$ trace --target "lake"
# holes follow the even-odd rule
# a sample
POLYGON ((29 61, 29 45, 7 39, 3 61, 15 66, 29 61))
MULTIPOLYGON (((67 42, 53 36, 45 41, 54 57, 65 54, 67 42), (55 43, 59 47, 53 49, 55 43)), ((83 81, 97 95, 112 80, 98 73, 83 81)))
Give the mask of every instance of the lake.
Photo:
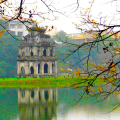
POLYGON ((84 98, 76 104, 76 102, 80 97, 80 95, 81 91, 76 89, 70 88, 20 88, 0 88, 0 120, 119 120, 120 118, 120 109, 119 107, 113 111, 109 113, 108 112, 113 109, 115 104, 119 102, 120 98, 120 96, 116 95, 112 95, 104 101, 102 102, 96 102, 97 98, 84 98))

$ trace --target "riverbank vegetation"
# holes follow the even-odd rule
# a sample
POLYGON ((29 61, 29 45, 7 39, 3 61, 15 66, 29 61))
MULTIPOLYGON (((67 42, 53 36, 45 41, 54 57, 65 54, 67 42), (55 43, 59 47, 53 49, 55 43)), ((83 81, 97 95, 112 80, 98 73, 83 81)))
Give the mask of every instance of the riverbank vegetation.
MULTIPOLYGON (((23 87, 27 88, 40 87, 44 88, 53 87, 73 87, 73 88, 75 87, 80 88, 80 86, 86 86, 90 83, 88 82, 92 80, 91 79, 95 78, 93 77, 89 77, 89 80, 88 77, 84 77, 74 76, 75 77, 69 76, 60 76, 58 77, 52 77, 36 78, 0 78, 0 87, 23 87)), ((97 85, 98 85, 98 86, 107 82, 104 77, 98 77, 94 84, 95 85, 90 85, 92 86, 97 85)), ((109 80, 107 81, 109 82, 111 80, 113 80, 111 79, 109 80)))

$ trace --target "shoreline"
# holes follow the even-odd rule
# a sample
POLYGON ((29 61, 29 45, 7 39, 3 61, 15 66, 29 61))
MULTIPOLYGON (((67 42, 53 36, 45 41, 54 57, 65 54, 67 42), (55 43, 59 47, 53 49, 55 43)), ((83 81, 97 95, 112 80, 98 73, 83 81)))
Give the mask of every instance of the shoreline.
MULTIPOLYGON (((52 87, 61 87, 59 88, 68 87, 76 86, 79 87, 77 86, 87 85, 90 80, 92 80, 93 77, 86 78, 88 77, 84 76, 81 76, 83 77, 77 76, 72 77, 70 76, 61 76, 57 77, 52 77, 36 78, 0 78, 0 87, 18 87, 16 88, 20 87, 24 88, 39 87, 45 88, 52 87)), ((102 78, 97 78, 97 81, 96 79, 95 84, 102 84, 104 83, 104 79, 102 78)))

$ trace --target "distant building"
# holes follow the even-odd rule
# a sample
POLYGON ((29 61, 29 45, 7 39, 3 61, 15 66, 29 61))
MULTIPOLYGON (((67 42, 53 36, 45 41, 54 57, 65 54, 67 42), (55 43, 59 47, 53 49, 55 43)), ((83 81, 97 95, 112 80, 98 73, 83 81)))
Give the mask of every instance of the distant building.
MULTIPOLYGON (((9 24, 9 30, 12 31, 13 36, 14 35, 20 36, 18 37, 22 38, 28 34, 28 32, 27 27, 31 27, 36 25, 33 23, 27 22, 21 23, 23 22, 20 22, 25 20, 25 21, 28 19, 22 19, 21 21, 15 20, 10 21, 9 24)), ((47 34, 51 36, 55 35, 57 31, 57 27, 55 26, 44 26, 42 27, 47 28, 47 31, 46 29, 45 34, 47 34)))
POLYGON ((16 35, 20 37, 21 38, 23 38, 24 35, 25 37, 28 33, 27 27, 31 27, 34 25, 32 23, 26 22, 24 24, 20 21, 16 20, 13 20, 9 22, 9 30, 12 31, 12 35, 16 35))
POLYGON ((19 49, 19 54, 17 58, 17 75, 20 77, 33 77, 50 76, 56 76, 57 74, 57 59, 55 55, 55 43, 51 43, 49 40, 50 35, 45 35, 45 29, 33 27, 28 29, 29 33, 28 35, 24 37, 24 42, 18 45, 19 49))
POLYGON ((72 39, 77 39, 84 38, 83 35, 84 34, 78 33, 74 33, 72 34, 68 34, 66 35, 72 39))
POLYGON ((67 34, 68 37, 71 38, 73 43, 75 44, 79 44, 79 45, 83 43, 88 43, 93 41, 93 40, 92 36, 87 33, 81 33, 83 34, 79 33, 75 33, 73 34, 67 34))

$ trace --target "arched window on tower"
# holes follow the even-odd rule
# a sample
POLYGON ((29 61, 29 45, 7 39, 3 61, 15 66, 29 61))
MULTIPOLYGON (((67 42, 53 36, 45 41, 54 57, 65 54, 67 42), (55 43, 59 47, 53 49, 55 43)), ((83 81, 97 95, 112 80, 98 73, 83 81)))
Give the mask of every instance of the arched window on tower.
POLYGON ((38 65, 38 73, 40 73, 40 62, 38 65))
POLYGON ((33 66, 31 66, 30 71, 31 74, 34 74, 34 70, 33 66))
POLYGON ((25 52, 22 52, 22 57, 25 57, 25 52))
POLYGON ((33 56, 33 53, 31 49, 30 55, 33 56))
POLYGON ((43 56, 46 56, 47 52, 46 54, 46 49, 44 49, 43 52, 43 56))
POLYGON ((25 74, 25 70, 23 66, 21 68, 21 74, 25 74))
POLYGON ((39 56, 40 50, 38 48, 37 53, 38 57, 39 56))
POLYGON ((56 64, 52 63, 52 73, 55 73, 55 65, 56 64))
POLYGON ((27 44, 27 37, 24 38, 24 39, 27 44))
POLYGON ((48 65, 47 62, 44 66, 44 73, 48 73, 48 65))
POLYGON ((51 49, 50 52, 50 56, 53 56, 53 49, 51 49))

